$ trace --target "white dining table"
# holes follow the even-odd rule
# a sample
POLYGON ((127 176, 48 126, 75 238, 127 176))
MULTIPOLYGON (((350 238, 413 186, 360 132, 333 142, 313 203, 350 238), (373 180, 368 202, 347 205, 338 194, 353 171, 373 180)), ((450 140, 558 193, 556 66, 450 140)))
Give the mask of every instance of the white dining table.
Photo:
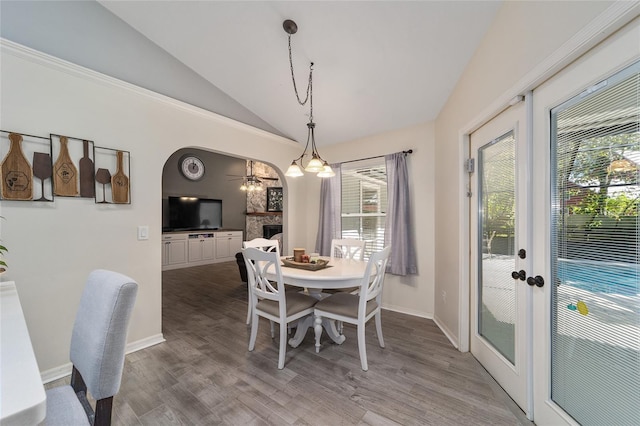
POLYGON ((16 287, 13 281, 0 283, 0 425, 4 426, 19 425, 37 425, 46 417, 46 395, 35 356, 16 287))
MULTIPOLYGON (((284 283, 306 289, 311 296, 320 299, 328 295, 321 290, 328 289, 344 289, 360 286, 366 270, 367 262, 353 259, 349 259, 320 257, 329 261, 328 267, 314 271, 293 267, 281 266, 282 275, 284 283)), ((289 345, 295 348, 301 343, 310 327, 315 328, 316 336, 316 352, 320 349, 320 333, 323 328, 329 337, 337 344, 342 344, 345 340, 344 335, 340 334, 336 328, 335 321, 309 316, 298 321, 295 335, 288 341, 289 345), (314 327, 317 322, 321 327, 314 327)), ((267 271, 267 279, 276 280, 275 269, 272 265, 267 271)))

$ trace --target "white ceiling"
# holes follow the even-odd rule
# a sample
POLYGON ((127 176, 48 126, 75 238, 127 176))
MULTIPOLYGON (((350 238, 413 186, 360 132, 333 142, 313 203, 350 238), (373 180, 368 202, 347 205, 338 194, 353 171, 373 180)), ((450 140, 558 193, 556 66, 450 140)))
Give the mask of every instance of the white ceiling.
POLYGON ((300 106, 296 101, 290 75, 286 34, 281 25, 286 18, 297 22, 298 31, 292 38, 293 61, 299 93, 305 91, 310 61, 315 62, 313 78, 315 135, 317 145, 338 143, 434 120, 443 106, 501 5, 499 1, 275 1, 99 1, 103 6, 275 128, 299 142, 305 143, 309 108, 300 106))

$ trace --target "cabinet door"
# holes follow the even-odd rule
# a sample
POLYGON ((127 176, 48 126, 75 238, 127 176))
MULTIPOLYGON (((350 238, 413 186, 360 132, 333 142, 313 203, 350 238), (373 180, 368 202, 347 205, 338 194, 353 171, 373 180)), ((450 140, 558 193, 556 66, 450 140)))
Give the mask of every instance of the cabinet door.
POLYGON ((214 260, 215 256, 215 239, 213 238, 207 238, 202 241, 201 247, 202 249, 202 260, 214 260))
POLYGON ((189 262, 194 262, 199 261, 203 259, 202 252, 203 239, 189 239, 189 251, 188 256, 189 262))
POLYGON ((230 256, 235 256, 235 254, 241 251, 242 245, 242 237, 240 236, 233 236, 229 241, 229 248, 230 256))
POLYGON ((185 240, 178 240, 169 242, 167 250, 167 264, 169 265, 183 263, 187 262, 187 246, 185 240))
POLYGON ((230 256, 230 252, 229 237, 225 236, 215 237, 216 255, 216 259, 226 258, 230 256))

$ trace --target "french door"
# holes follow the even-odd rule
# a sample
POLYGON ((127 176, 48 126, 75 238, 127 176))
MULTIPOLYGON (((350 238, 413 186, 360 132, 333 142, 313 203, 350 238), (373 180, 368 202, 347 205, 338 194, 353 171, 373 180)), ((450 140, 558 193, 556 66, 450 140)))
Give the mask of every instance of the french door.
POLYGON ((522 103, 511 107, 470 135, 470 154, 476 161, 476 169, 470 177, 470 231, 471 352, 537 425, 581 424, 586 425, 633 425, 640 419, 640 227, 638 216, 640 193, 640 23, 632 23, 533 91, 527 103, 532 112, 528 116, 522 103), (529 138, 522 133, 525 127, 532 128, 529 138))
POLYGON ((471 156, 476 160, 476 169, 470 183, 471 200, 470 207, 470 230, 473 259, 470 272, 471 282, 471 315, 472 321, 471 350, 473 354, 525 412, 529 411, 530 382, 528 357, 530 341, 530 309, 526 309, 530 302, 530 289, 526 283, 529 261, 527 256, 528 248, 527 227, 529 210, 527 200, 527 148, 525 119, 526 115, 524 102, 519 102, 470 135, 471 156))
POLYGON ((638 219, 638 203, 640 196, 640 26, 637 20, 533 92, 533 170, 533 208, 532 273, 544 276, 546 283, 542 289, 533 291, 533 315, 534 421, 538 424, 629 425, 638 424, 640 417, 640 225, 638 219))

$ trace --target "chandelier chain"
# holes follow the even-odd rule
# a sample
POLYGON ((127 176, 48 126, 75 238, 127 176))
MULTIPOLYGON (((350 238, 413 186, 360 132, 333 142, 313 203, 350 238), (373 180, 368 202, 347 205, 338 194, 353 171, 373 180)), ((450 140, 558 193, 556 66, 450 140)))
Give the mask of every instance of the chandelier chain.
POLYGON ((302 106, 306 105, 307 101, 311 101, 310 107, 311 115, 312 117, 312 108, 313 110, 312 101, 312 82, 313 62, 311 62, 310 67, 309 75, 308 84, 304 101, 301 100, 298 92, 295 78, 292 58, 291 37, 291 33, 288 36, 288 48, 291 74, 294 90, 298 103, 302 106))

